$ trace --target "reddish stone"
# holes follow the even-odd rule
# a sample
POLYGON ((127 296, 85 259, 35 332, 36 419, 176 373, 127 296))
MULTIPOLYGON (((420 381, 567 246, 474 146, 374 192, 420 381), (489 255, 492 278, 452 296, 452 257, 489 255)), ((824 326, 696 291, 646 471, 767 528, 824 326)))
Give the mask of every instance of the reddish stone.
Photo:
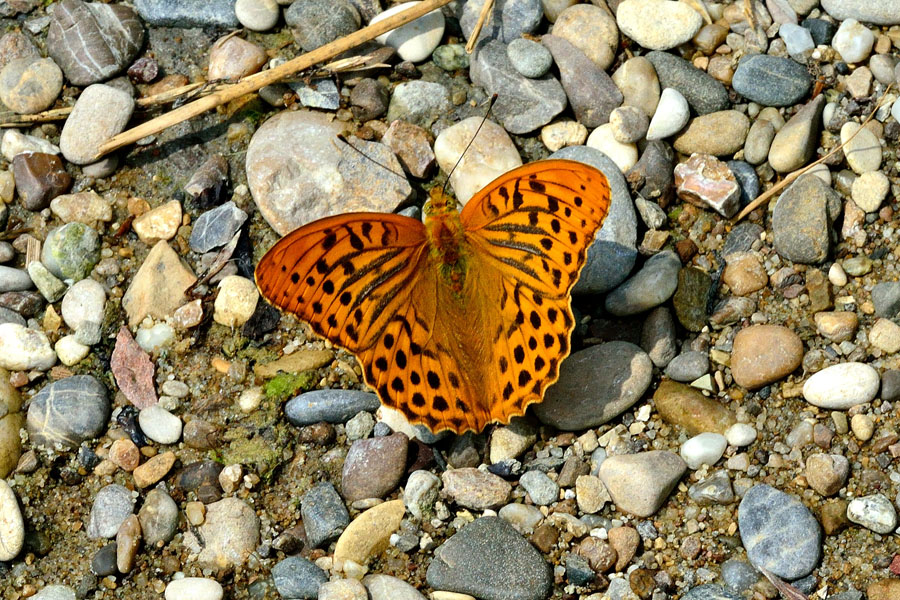
POLYGON ((693 154, 687 162, 675 166, 675 174, 676 192, 678 197, 702 208, 711 208, 727 218, 733 216, 739 208, 740 198, 740 188, 734 175, 726 164, 711 155, 693 154))
POLYGON ((52 199, 68 191, 72 185, 73 179, 65 170, 61 160, 57 155, 37 152, 26 152, 18 155, 13 158, 12 164, 16 187, 22 206, 28 210, 39 211, 48 207, 52 199))
POLYGON ((116 344, 111 356, 110 365, 112 372, 121 391, 132 404, 139 409, 144 409, 157 403, 157 397, 154 385, 154 367, 148 355, 136 342, 127 328, 123 326, 117 335, 116 344))

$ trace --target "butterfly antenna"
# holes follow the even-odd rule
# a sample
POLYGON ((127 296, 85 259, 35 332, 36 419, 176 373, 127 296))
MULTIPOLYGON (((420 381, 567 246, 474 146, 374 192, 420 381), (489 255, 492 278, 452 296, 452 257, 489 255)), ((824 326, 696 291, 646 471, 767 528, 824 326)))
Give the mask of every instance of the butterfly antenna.
POLYGON ((491 112, 492 108, 498 97, 497 93, 493 94, 488 103, 488 107, 482 120, 479 124, 474 134, 450 171, 447 176, 447 178, 442 187, 442 194, 446 192, 446 187, 451 175, 459 165, 471 146, 474 142, 477 136, 491 112))
POLYGON ((350 148, 365 158, 379 166, 394 175, 402 178, 406 181, 406 176, 403 174, 398 174, 389 167, 381 163, 353 145, 345 135, 341 133, 336 136, 340 141, 345 143, 350 148))

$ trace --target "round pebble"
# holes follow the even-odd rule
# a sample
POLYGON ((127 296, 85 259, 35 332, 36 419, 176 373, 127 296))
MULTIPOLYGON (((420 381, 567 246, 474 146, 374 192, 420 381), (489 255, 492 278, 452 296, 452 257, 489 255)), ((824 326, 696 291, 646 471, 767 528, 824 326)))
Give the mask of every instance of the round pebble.
POLYGON ((161 444, 174 444, 180 439, 182 431, 182 420, 157 404, 141 410, 138 416, 138 420, 142 431, 152 440, 161 444))
POLYGON ((809 456, 806 460, 806 469, 805 473, 807 481, 814 490, 823 496, 831 496, 837 493, 846 482, 850 467, 849 462, 845 457, 840 455, 819 453, 809 456))
POLYGON ((254 282, 246 278, 235 275, 229 275, 222 279, 219 285, 219 291, 215 301, 213 319, 218 323, 228 327, 236 327, 242 325, 248 321, 255 311, 259 298, 259 292, 254 282))
POLYGON ((529 495, 535 505, 544 506, 551 504, 559 499, 559 486, 544 473, 536 470, 531 470, 523 474, 520 478, 519 483, 529 495))
POLYGON ((25 530, 23 518, 15 494, 5 480, 0 479, 0 561, 11 561, 17 556, 23 547, 25 530))
POLYGON ((540 78, 548 72, 553 63, 553 58, 549 51, 541 44, 524 38, 516 38, 507 47, 507 54, 514 68, 522 75, 529 78, 540 78))
POLYGON ((625 172, 633 166, 638 161, 638 149, 633 143, 621 143, 616 139, 612 125, 608 123, 595 128, 588 137, 586 143, 588 147, 594 148, 602 152, 614 162, 621 172, 625 172))
POLYGON ((739 447, 748 446, 756 440, 757 436, 757 430, 752 426, 745 423, 736 423, 725 430, 724 434, 729 445, 739 447))
POLYGON ((663 0, 625 0, 619 4, 616 13, 617 22, 622 32, 643 47, 653 50, 667 50, 688 42, 700 29, 703 24, 702 16, 688 4, 663 0))
POLYGON ((242 500, 231 496, 207 505, 205 522, 196 529, 196 534, 192 531, 185 536, 185 544, 188 549, 198 554, 198 563, 205 568, 222 568, 244 564, 259 543, 260 529, 259 519, 252 507, 242 500))
POLYGON ((880 534, 888 534, 893 532, 898 522, 896 510, 890 500, 881 493, 850 500, 847 509, 847 517, 850 521, 880 534))
POLYGON ((383 498, 396 488, 405 472, 409 441, 404 433, 395 433, 391 435, 355 441, 348 451, 344 462, 341 481, 341 487, 344 498, 351 502, 368 498, 383 498))
POLYGON ((638 272, 606 296, 605 305, 606 310, 615 316, 627 316, 644 312, 661 304, 670 298, 676 289, 678 273, 681 268, 681 261, 675 252, 665 251, 651 257, 638 272))
POLYGON ((326 389, 303 393, 289 400, 285 407, 285 415, 291 423, 298 426, 309 425, 324 421, 330 423, 343 423, 361 411, 373 412, 379 408, 380 404, 377 396, 371 392, 351 390, 330 390, 326 389))
POLYGON ((274 0, 236 0, 234 7, 235 15, 242 26, 254 31, 266 31, 272 28, 277 24, 280 14, 280 9, 278 3, 274 0))
POLYGON ((736 383, 749 389, 755 389, 779 380, 792 372, 800 365, 803 355, 803 344, 799 337, 789 328, 776 325, 756 325, 741 330, 735 338, 731 358, 731 369, 736 383))
POLYGON ((108 484, 97 493, 92 506, 86 532, 89 538, 93 539, 104 538, 109 539, 115 537, 122 523, 132 514, 135 502, 135 498, 130 490, 118 484, 108 484))
POLYGON ((575 4, 562 11, 557 18, 550 32, 555 36, 561 37, 579 49, 600 69, 604 71, 610 67, 615 57, 615 53, 619 40, 619 34, 616 22, 610 13, 597 6, 589 4, 575 4))
POLYGON ((76 365, 90 353, 90 347, 81 343, 75 335, 68 335, 59 339, 54 346, 54 350, 59 360, 63 365, 70 366, 76 365))
POLYGON ((499 516, 510 523, 515 529, 524 535, 531 534, 544 517, 540 510, 534 506, 518 503, 510 503, 503 507, 498 512, 499 516))
POLYGON ((880 385, 879 373, 869 365, 858 362, 847 362, 828 367, 812 375, 805 383, 803 387, 803 396, 810 404, 830 410, 845 410, 857 405, 869 402, 876 396, 880 385))
POLYGON ((840 131, 841 141, 844 145, 843 150, 847 163, 855 173, 862 174, 871 171, 875 171, 880 167, 882 159, 882 150, 881 145, 877 137, 870 129, 862 127, 858 124, 853 122, 843 124, 840 131))
POLYGON ((40 112, 52 106, 62 89, 63 81, 62 71, 51 58, 35 60, 31 58, 21 58, 9 62, 0 72, 0 100, 13 111, 22 114, 30 114, 40 112))
POLYGON ((41 261, 52 274, 63 280, 69 279, 77 282, 88 277, 91 271, 100 259, 100 240, 97 231, 82 223, 73 222, 54 229, 48 234, 41 251, 41 261))
POLYGON ((740 62, 732 80, 732 85, 736 92, 748 99, 764 106, 791 106, 802 100, 808 93, 812 84, 812 78, 805 67, 790 58, 779 57, 762 54, 757 54, 745 58, 740 62))
POLYGON ((831 42, 832 47, 838 52, 844 61, 851 64, 863 61, 869 56, 875 41, 874 34, 866 27, 855 19, 849 18, 842 22, 831 42))
POLYGON ((698 469, 703 465, 714 465, 723 455, 728 442, 724 435, 716 433, 709 432, 699 434, 691 438, 681 445, 680 454, 690 469, 698 469))
POLYGON ((124 130, 134 109, 134 100, 129 93, 104 84, 94 84, 84 89, 66 120, 61 133, 59 146, 63 155, 68 161, 80 165, 85 165, 96 161, 100 146, 112 137, 124 130))
POLYGON ((103 285, 92 279, 84 279, 73 284, 68 290, 63 298, 60 311, 63 319, 70 328, 77 331, 87 326, 93 326, 101 324, 103 320, 106 300, 106 293, 103 285))
POLYGON ((880 171, 866 171, 856 178, 852 185, 851 197, 856 204, 863 210, 870 213, 878 211, 889 190, 890 184, 888 178, 880 171))
MULTIPOLYGON (((440 10, 434 10, 421 17, 376 38, 378 42, 396 49, 399 56, 404 60, 415 62, 420 62, 429 58, 440 43, 444 33, 445 21, 443 14, 440 10)), ((372 18, 369 24, 371 25, 418 4, 420 2, 405 2, 394 6, 372 18)))
POLYGON ((210 579, 198 577, 185 577, 183 578, 174 580, 167 584, 165 590, 165 600, 222 600, 224 593, 223 588, 217 581, 210 579))

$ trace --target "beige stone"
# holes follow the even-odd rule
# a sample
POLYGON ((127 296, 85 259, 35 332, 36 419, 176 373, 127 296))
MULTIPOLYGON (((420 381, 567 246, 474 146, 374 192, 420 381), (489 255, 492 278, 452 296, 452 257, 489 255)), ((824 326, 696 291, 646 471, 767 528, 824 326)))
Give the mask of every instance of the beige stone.
POLYGON ((134 327, 147 316, 162 319, 169 317, 175 310, 187 301, 185 290, 196 282, 196 278, 189 268, 165 241, 160 241, 154 246, 133 278, 131 284, 122 299, 122 305, 127 314, 130 326, 134 327))
POLYGON ((168 241, 174 237, 182 222, 182 208, 179 200, 172 200, 135 218, 132 226, 140 240, 148 244, 153 244, 161 240, 168 241))
POLYGON ((403 500, 392 500, 375 506, 365 511, 354 519, 339 537, 334 550, 334 560, 350 560, 365 566, 373 558, 381 553, 388 547, 390 537, 399 527, 405 513, 405 508, 403 500))
POLYGON ((824 311, 815 314, 814 319, 818 332, 831 341, 838 343, 851 339, 855 334, 857 330, 859 321, 857 315, 853 312, 846 311, 838 312, 824 311))

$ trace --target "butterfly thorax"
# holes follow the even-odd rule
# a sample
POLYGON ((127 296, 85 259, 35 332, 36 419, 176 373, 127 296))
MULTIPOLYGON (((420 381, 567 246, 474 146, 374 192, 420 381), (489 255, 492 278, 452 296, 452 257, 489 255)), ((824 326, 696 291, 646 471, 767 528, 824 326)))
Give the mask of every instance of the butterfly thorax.
POLYGON ((424 210, 426 216, 425 223, 431 257, 436 263, 443 280, 457 296, 461 294, 465 282, 466 266, 465 236, 459 213, 456 208, 456 201, 438 188, 434 188, 424 210))

